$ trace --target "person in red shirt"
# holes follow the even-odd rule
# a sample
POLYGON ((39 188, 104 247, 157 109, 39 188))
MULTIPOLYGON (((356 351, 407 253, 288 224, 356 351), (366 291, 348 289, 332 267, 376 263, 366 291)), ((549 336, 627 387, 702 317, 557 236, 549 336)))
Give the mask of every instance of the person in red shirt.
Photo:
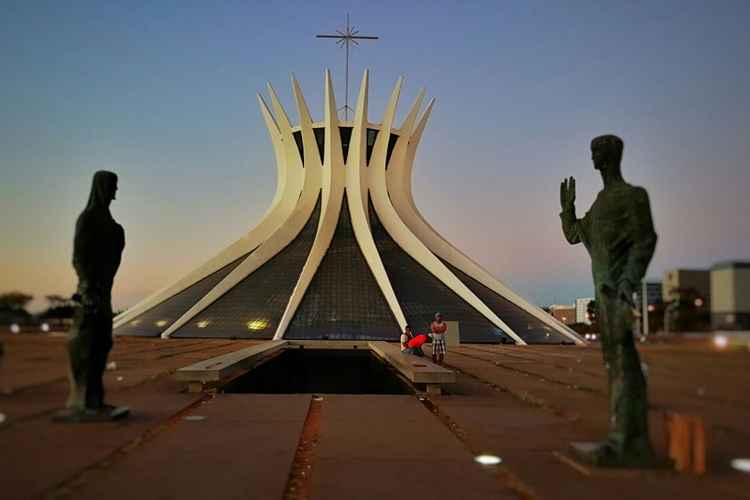
POLYGON ((402 353, 415 355, 418 356, 424 356, 424 352, 422 350, 421 345, 425 343, 427 339, 427 336, 423 334, 414 335, 410 325, 406 325, 404 331, 400 339, 402 353))
POLYGON ((423 344, 427 342, 428 338, 427 334, 417 334, 408 342, 408 346, 413 349, 420 349, 423 344))

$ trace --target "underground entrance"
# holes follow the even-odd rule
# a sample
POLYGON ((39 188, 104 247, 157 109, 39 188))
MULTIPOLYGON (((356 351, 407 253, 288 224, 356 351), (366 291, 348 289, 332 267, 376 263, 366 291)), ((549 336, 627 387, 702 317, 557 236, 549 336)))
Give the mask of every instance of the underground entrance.
POLYGON ((370 350, 348 350, 306 349, 298 348, 284 350, 268 361, 226 384, 222 390, 227 393, 293 394, 298 393, 349 394, 414 394, 414 388, 370 350))

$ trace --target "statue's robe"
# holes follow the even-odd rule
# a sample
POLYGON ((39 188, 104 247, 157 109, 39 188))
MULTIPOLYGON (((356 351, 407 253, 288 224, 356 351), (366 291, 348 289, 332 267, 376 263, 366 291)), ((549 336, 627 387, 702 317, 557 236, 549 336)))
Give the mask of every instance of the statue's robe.
POLYGON ((73 265, 78 276, 78 290, 81 306, 77 312, 68 347, 70 356, 71 380, 71 393, 67 407, 78 409, 102 409, 104 405, 104 391, 102 378, 109 352, 112 346, 112 317, 111 292, 115 275, 119 267, 125 240, 124 230, 112 217, 108 207, 117 178, 114 173, 101 171, 95 174, 87 206, 77 219, 74 242, 73 265))
POLYGON ((609 376, 610 408, 610 432, 608 441, 618 455, 636 455, 649 453, 647 415, 648 409, 646 384, 632 334, 632 299, 618 296, 619 285, 625 280, 631 284, 630 290, 637 290, 653 255, 657 239, 653 225, 647 192, 643 188, 630 185, 623 181, 601 191, 590 209, 582 219, 577 219, 572 205, 561 212, 563 233, 570 244, 583 243, 591 257, 603 353, 609 376))

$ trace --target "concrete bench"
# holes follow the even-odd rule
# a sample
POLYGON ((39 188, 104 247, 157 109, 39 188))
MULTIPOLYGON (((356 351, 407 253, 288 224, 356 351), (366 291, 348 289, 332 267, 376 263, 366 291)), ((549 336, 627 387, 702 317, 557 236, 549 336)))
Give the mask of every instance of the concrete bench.
POLYGON ((457 378, 455 372, 433 363, 424 357, 419 357, 401 352, 399 344, 377 341, 373 341, 368 344, 372 351, 397 370, 403 376, 414 384, 425 384, 428 394, 441 394, 443 385, 455 383, 457 378))
POLYGON ((188 391, 193 392, 201 392, 208 386, 215 385, 242 370, 249 370, 271 357, 283 351, 286 347, 288 342, 284 340, 265 342, 261 344, 204 360, 179 369, 174 373, 177 380, 188 383, 188 391))

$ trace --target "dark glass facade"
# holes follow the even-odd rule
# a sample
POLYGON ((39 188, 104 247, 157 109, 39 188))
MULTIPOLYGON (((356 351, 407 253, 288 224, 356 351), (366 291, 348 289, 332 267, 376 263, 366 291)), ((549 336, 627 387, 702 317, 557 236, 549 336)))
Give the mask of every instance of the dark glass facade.
POLYGON ((173 333, 172 337, 213 337, 267 339, 272 338, 298 279, 315 237, 320 213, 320 198, 310 219, 302 230, 291 243, 262 266, 244 279, 183 326, 173 333))
POLYGON ((350 141, 352 133, 352 127, 339 127, 342 148, 344 163, 346 163, 348 158, 348 154, 350 141))
POLYGON ((248 253, 159 304, 130 321, 114 330, 115 335, 154 337, 158 336, 180 317, 201 298, 211 290, 249 255, 248 253))
POLYGON ((304 166, 304 151, 302 135, 301 131, 296 131, 292 133, 300 156, 300 160, 303 166, 304 166))
POLYGON ((386 169, 388 168, 393 150, 399 137, 400 136, 398 136, 394 134, 390 134, 389 140, 387 148, 386 159, 386 169))
POLYGON ((354 234, 347 202, 345 198, 340 217, 331 244, 318 269, 284 337, 288 339, 334 339, 357 340, 399 340, 400 329, 360 250, 354 234))
POLYGON ((546 324, 526 311, 448 263, 443 261, 446 266, 496 314, 504 322, 520 337, 529 344, 550 344, 573 343, 572 340, 562 335, 546 324))
POLYGON ((322 127, 318 127, 313 129, 314 134, 319 154, 320 158, 321 164, 324 162, 325 142, 325 129, 322 127))
POLYGON ((483 343, 515 343, 502 330, 498 328, 400 248, 386 231, 370 203, 370 221, 375 242, 399 302, 408 322, 416 332, 422 333, 428 330, 436 312, 441 312, 446 320, 459 322, 460 337, 462 342, 483 343))
MULTIPOLYGON (((345 164, 348 158, 348 153, 352 132, 352 127, 339 127, 343 155, 345 164)), ((370 161, 374 147, 379 132, 377 129, 367 128, 366 153, 366 161, 368 165, 370 161)), ((324 140, 325 136, 325 127, 316 127, 313 130, 321 162, 321 164, 324 160, 325 146, 324 140)), ((301 131, 294 131, 293 136, 303 165, 304 167, 304 147, 301 131)), ((395 134, 391 134, 388 142, 386 161, 386 168, 388 164, 392 153, 399 136, 395 134)))
POLYGON ((369 166, 372 153, 374 149, 374 146, 376 142, 379 130, 367 128, 366 158, 366 161, 369 166))
MULTIPOLYGON (((313 129, 314 135, 321 163, 322 164, 324 160, 324 145, 325 129, 322 127, 317 127, 313 129)), ((304 167, 304 145, 301 131, 296 131, 292 133, 297 146, 301 161, 304 167)))

